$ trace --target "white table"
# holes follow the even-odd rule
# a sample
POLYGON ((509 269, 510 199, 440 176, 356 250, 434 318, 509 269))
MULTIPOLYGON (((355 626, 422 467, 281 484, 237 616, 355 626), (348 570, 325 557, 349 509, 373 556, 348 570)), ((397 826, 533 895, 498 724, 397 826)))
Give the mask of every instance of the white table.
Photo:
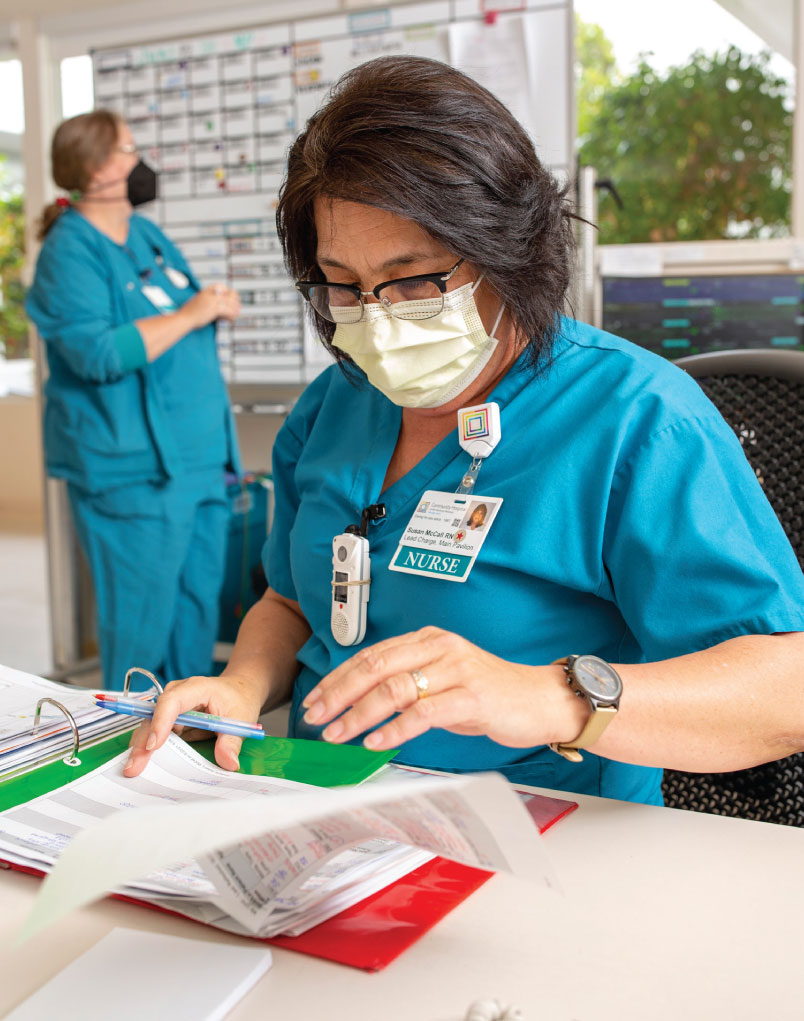
MULTIPOLYGON (((504 875, 495 876, 385 970, 375 975, 274 948, 274 967, 230 1016, 233 1020, 287 1021, 376 1019, 390 1021, 461 1021, 469 1004, 479 998, 497 998, 520 1006, 527 1021, 621 1021, 802 1020, 804 1011, 801 977, 804 924, 804 830, 578 796, 580 808, 544 836, 566 893, 563 897, 504 875)), ((134 906, 106 900, 74 914, 21 948, 11 949, 11 940, 36 895, 38 879, 4 870, 0 877, 0 1017, 115 926, 161 931, 201 940, 241 942, 221 932, 134 906)), ((132 976, 131 995, 139 997, 148 1016, 148 976, 132 976)))

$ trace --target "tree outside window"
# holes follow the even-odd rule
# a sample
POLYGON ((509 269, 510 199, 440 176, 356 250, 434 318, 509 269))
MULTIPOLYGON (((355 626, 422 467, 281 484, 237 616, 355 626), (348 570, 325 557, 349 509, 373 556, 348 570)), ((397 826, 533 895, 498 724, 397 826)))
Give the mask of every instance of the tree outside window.
POLYGON ((600 243, 687 241, 726 238, 763 238, 790 235, 792 159, 792 92, 790 83, 772 70, 770 53, 747 54, 734 47, 711 55, 697 49, 684 64, 658 72, 645 57, 630 75, 618 72, 611 44, 599 26, 577 20, 579 164, 594 166, 600 178, 611 179, 624 205, 620 209, 610 194, 602 193, 599 202, 600 243))
POLYGON ((0 355, 10 358, 29 357, 28 324, 24 310, 25 289, 22 280, 22 272, 24 260, 24 206, 22 194, 4 188, 4 172, 0 162, 0 355))

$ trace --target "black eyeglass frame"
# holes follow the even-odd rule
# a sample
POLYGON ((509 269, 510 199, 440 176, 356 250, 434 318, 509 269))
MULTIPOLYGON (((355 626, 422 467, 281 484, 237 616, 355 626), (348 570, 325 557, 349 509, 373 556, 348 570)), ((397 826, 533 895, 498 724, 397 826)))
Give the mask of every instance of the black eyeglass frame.
POLYGON ((352 293, 361 307, 361 319, 363 314, 364 303, 363 298, 372 295, 379 301, 383 302, 379 291, 391 285, 403 285, 422 281, 433 283, 439 290, 442 296, 446 293, 447 283, 454 275, 465 260, 462 256, 450 270, 445 273, 422 274, 385 281, 379 284, 370 291, 364 292, 356 285, 332 283, 325 281, 300 280, 295 283, 296 288, 312 306, 310 292, 313 287, 328 287, 341 289, 352 293))

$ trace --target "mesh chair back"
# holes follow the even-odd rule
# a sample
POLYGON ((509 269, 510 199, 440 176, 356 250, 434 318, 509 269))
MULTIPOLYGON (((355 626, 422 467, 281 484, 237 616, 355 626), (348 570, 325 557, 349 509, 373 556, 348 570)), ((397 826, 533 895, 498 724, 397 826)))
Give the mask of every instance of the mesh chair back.
MULTIPOLYGON (((804 352, 761 350, 723 352, 680 359, 675 363, 693 375, 733 429, 804 569, 804 352)), ((804 827, 804 753, 753 768, 728 773, 702 774, 665 770, 663 784, 665 802, 668 806, 804 827)))

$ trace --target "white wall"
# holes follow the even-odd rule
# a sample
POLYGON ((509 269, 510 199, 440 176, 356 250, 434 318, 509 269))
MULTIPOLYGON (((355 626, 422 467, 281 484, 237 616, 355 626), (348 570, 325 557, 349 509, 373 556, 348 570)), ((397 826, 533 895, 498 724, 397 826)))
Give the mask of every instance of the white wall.
POLYGON ((39 403, 36 398, 11 395, 0 399, 0 531, 42 532, 43 528, 43 463, 39 403))

